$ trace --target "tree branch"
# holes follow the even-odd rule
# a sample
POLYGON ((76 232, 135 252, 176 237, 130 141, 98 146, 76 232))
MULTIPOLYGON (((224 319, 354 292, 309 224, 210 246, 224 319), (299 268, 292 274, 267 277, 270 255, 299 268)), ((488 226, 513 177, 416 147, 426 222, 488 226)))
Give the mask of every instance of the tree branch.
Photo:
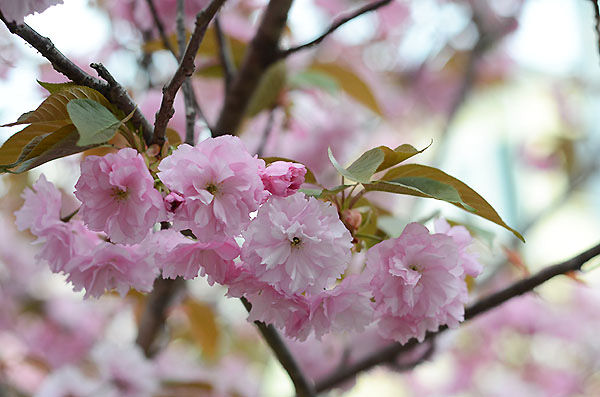
POLYGON ((379 0, 364 6, 339 18, 335 20, 325 32, 315 39, 302 45, 290 48, 281 52, 279 57, 284 58, 299 51, 310 48, 318 44, 340 27, 346 23, 364 14, 375 10, 391 3, 391 0, 379 0))
POLYGON ((19 24, 7 21, 0 11, 0 19, 6 25, 10 32, 20 37, 40 52, 41 55, 48 60, 56 71, 64 75, 77 84, 89 87, 98 91, 106 97, 110 102, 114 104, 126 114, 135 111, 132 120, 135 126, 141 130, 147 144, 149 143, 153 130, 151 125, 145 118, 131 99, 123 87, 106 71, 106 75, 101 77, 106 79, 109 75, 111 79, 105 82, 88 74, 80 68, 57 49, 49 38, 42 36, 26 24, 19 24))
MULTIPOLYGON (((312 397, 317 395, 312 384, 303 373, 295 359, 285 344, 285 343, 277 331, 272 325, 268 325, 260 321, 253 322, 258 328, 267 344, 270 346, 278 360, 287 372, 293 383, 298 397, 312 397)), ((251 311, 252 305, 245 297, 239 298, 248 312, 251 311)))
MULTIPOLYGON (((466 308, 465 313, 465 322, 498 306, 517 296, 527 293, 555 276, 578 270, 589 260, 600 255, 600 243, 567 261, 543 269, 537 273, 525 279, 520 280, 466 308)), ((337 371, 317 382, 315 387, 318 393, 332 388, 352 378, 361 372, 381 364, 393 362, 397 356, 410 350, 419 343, 416 339, 412 339, 405 344, 394 343, 368 355, 368 356, 353 364, 337 371)), ((441 326, 437 332, 428 332, 425 338, 426 341, 447 330, 448 326, 441 326)))
POLYGON ((231 49, 228 44, 227 39, 224 34, 221 26, 219 16, 217 15, 214 20, 215 24, 215 30, 219 56, 224 75, 225 89, 225 94, 228 91, 235 72, 235 66, 232 59, 231 49))
POLYGON ((183 289, 185 282, 182 278, 170 279, 165 279, 159 277, 154 281, 153 290, 149 295, 141 319, 136 340, 136 344, 141 347, 147 357, 151 357, 156 351, 155 342, 165 323, 167 310, 169 308, 179 292, 183 289))
POLYGON ((267 6, 257 31, 249 46, 241 66, 226 94, 224 105, 221 111, 213 132, 213 136, 218 136, 226 134, 235 134, 242 120, 249 102, 264 73, 270 65, 274 63, 279 57, 278 43, 286 23, 288 12, 294 0, 271 0, 267 6))
POLYGON ((592 3, 594 8, 595 22, 595 30, 597 35, 598 43, 598 49, 600 53, 600 8, 598 4, 598 0, 591 0, 592 3))
POLYGON ((196 20, 196 25, 181 59, 178 68, 169 83, 163 87, 163 96, 160 108, 156 115, 153 138, 151 142, 161 145, 164 143, 164 138, 168 121, 170 120, 174 113, 173 103, 177 92, 187 78, 193 74, 195 68, 194 61, 200 45, 207 29, 209 23, 225 0, 212 0, 205 9, 198 13, 196 20))
MULTIPOLYGON (((151 12, 152 17, 159 33, 161 39, 165 48, 175 55, 177 58, 177 55, 174 48, 172 47, 168 37, 164 28, 164 26, 157 11, 153 0, 145 0, 151 12)), ((180 48, 179 53, 183 50, 180 48)))

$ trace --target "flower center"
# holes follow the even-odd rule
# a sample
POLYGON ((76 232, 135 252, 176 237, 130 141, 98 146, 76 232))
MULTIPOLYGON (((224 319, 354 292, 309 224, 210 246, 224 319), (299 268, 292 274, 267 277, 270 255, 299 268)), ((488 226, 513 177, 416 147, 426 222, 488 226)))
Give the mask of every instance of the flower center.
POLYGON ((407 267, 409 268, 409 269, 416 272, 420 272, 420 269, 418 265, 414 264, 411 265, 407 267))
POLYGON ((128 199, 129 193, 127 190, 122 190, 119 188, 114 187, 112 191, 112 198, 113 196, 116 201, 124 201, 128 199))
POLYGON ((218 187, 213 183, 209 183, 206 187, 205 189, 210 193, 213 195, 215 195, 218 191, 218 187))
POLYGON ((300 245, 302 241, 297 237, 293 237, 291 241, 290 242, 292 247, 298 247, 300 245))

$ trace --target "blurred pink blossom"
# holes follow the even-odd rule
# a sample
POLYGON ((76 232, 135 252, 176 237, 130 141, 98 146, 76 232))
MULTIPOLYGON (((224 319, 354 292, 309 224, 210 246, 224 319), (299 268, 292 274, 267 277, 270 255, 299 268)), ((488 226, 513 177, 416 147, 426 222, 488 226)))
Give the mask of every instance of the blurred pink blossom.
POLYGON ((44 11, 49 7, 58 4, 62 4, 64 0, 0 0, 0 10, 4 16, 8 21, 14 21, 18 23, 23 23, 23 18, 28 15, 35 13, 40 13, 44 11))

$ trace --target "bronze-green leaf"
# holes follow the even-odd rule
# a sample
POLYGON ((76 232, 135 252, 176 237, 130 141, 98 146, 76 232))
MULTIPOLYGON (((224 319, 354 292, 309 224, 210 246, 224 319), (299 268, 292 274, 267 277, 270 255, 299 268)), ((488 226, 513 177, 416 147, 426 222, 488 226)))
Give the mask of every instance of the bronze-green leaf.
POLYGON ((251 98, 245 113, 249 117, 255 116, 263 110, 270 109, 276 104, 281 91, 285 88, 287 71, 285 62, 279 61, 268 68, 262 77, 258 85, 251 98))
POLYGON ((85 151, 98 145, 93 145, 85 147, 81 147, 77 145, 79 135, 74 125, 70 124, 46 136, 42 139, 36 145, 23 160, 23 161, 9 172, 19 173, 27 171, 49 161, 85 151))
POLYGON ((362 155, 347 168, 343 168, 335 158, 330 148, 328 148, 329 159, 339 173, 343 176, 350 180, 363 183, 370 183, 370 179, 384 160, 385 157, 383 151, 378 148, 371 149, 362 155))
POLYGON ((70 119, 67 109, 67 105, 71 100, 78 99, 90 99, 110 108, 111 106, 107 99, 97 91, 87 87, 74 85, 74 86, 65 87, 57 92, 52 94, 42 102, 42 104, 35 110, 24 114, 15 122, 3 126, 11 126, 21 124, 26 124, 58 121, 70 119))
POLYGON ((71 123, 69 119, 42 123, 35 123, 28 126, 22 130, 14 134, 6 140, 0 149, 0 165, 6 166, 16 162, 26 145, 38 136, 49 134, 71 123))
POLYGON ((388 171, 381 179, 381 181, 365 185, 365 189, 370 190, 388 191, 396 193, 424 197, 435 197, 418 189, 400 184, 385 183, 403 178, 424 178, 435 181, 445 185, 449 185, 457 191, 462 202, 452 202, 452 204, 493 222, 509 230, 516 236, 523 241, 521 234, 506 224, 488 202, 476 192, 464 183, 436 168, 417 164, 409 164, 399 166, 388 171))
POLYGON ((80 136, 77 144, 80 146, 86 146, 104 143, 111 139, 116 133, 117 129, 121 126, 122 122, 113 115, 106 107, 95 101, 88 99, 73 99, 67 105, 68 113, 80 136))
POLYGON ((428 146, 421 150, 419 150, 408 144, 404 144, 397 147, 393 150, 385 146, 379 146, 379 149, 383 151, 385 157, 382 163, 378 167, 376 172, 382 171, 392 167, 412 157, 417 154, 421 153, 431 146, 431 142, 428 146))

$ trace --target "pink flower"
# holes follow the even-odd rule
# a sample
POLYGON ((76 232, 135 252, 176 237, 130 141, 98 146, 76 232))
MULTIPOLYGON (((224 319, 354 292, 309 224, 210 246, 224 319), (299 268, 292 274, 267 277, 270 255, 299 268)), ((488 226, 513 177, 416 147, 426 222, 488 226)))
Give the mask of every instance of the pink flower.
POLYGON ((171 192, 164 198, 165 208, 168 212, 175 212, 185 201, 185 199, 180 195, 174 192, 171 192))
POLYGON ((42 173, 31 189, 26 187, 22 195, 25 201, 23 205, 19 210, 15 212, 16 220, 16 224, 19 231, 30 229, 31 233, 39 237, 50 227, 61 223, 60 216, 61 207, 62 203, 61 194, 51 182, 48 182, 42 173))
POLYGON ((316 336, 319 338, 326 333, 333 331, 336 332, 363 332, 366 326, 370 324, 373 318, 374 308, 371 299, 372 295, 369 290, 369 280, 362 275, 351 275, 347 277, 333 289, 325 291, 316 296, 312 303, 311 318, 316 336))
POLYGON ((72 259, 84 256, 88 256, 101 241, 97 233, 93 232, 86 228, 82 221, 78 220, 72 220, 69 222, 60 222, 46 229, 44 235, 37 240, 36 243, 41 243, 42 247, 36 258, 47 262, 52 272, 58 273, 65 270, 72 259))
POLYGON ((152 290, 154 280, 158 273, 158 270, 145 251, 138 246, 126 246, 107 243, 100 243, 90 255, 73 258, 65 270, 68 274, 67 281, 72 282, 75 291, 86 290, 85 298, 91 296, 99 298, 105 291, 114 289, 123 297, 132 288, 142 292, 148 292, 152 290))
POLYGON ((306 173, 306 169, 304 165, 291 162, 277 161, 268 165, 265 170, 261 172, 261 179, 265 187, 265 189, 275 196, 282 197, 287 197, 297 192, 297 191, 304 182, 304 178, 306 173))
POLYGON ((468 230, 463 226, 455 226, 451 227, 445 219, 440 218, 435 220, 434 225, 436 232, 439 233, 445 234, 453 238, 454 241, 458 247, 459 253, 459 257, 461 264, 466 274, 473 277, 480 275, 483 270, 482 264, 477 260, 478 256, 476 253, 468 252, 468 249, 472 242, 472 238, 468 230))
POLYGON ((422 341, 427 330, 434 331, 443 323, 454 327, 463 317, 467 294, 466 284, 463 279, 464 271, 460 264, 458 249, 452 238, 443 234, 430 234, 426 227, 416 223, 410 223, 399 237, 377 244, 368 251, 366 261, 368 272, 373 275, 370 285, 376 304, 377 315, 380 319, 380 332, 385 337, 394 339, 404 343, 414 337, 422 341))
POLYGON ((302 194, 295 194, 286 198, 272 197, 259 210, 257 216, 242 234, 245 240, 241 256, 245 268, 260 280, 271 284, 277 289, 289 295, 306 292, 317 293, 329 286, 342 274, 349 264, 351 257, 352 237, 339 218, 336 209, 331 205, 313 198, 307 198, 302 194))
POLYGON ((196 237, 201 241, 212 241, 238 235, 250 222, 250 213, 257 210, 266 193, 259 175, 259 161, 247 152, 239 138, 231 136, 223 136, 216 138, 209 138, 194 147, 184 144, 180 145, 171 155, 163 160, 159 166, 159 177, 167 187, 185 197, 185 203, 181 205, 174 215, 174 228, 178 230, 191 229, 196 237))
POLYGON ((149 233, 152 226, 164 216, 164 206, 162 196, 154 187, 154 181, 146 166, 143 157, 132 148, 125 148, 116 153, 112 153, 102 157, 94 156, 89 156, 81 163, 81 175, 76 185, 75 195, 82 203, 79 213, 88 227, 95 231, 104 231, 114 243, 134 244, 142 241, 149 233))
POLYGON ((19 1, 11 0, 0 0, 0 10, 4 16, 8 21, 14 21, 18 23, 23 23, 23 18, 27 15, 35 13, 41 13, 49 7, 58 4, 62 4, 64 0, 17 0, 19 1))
POLYGON ((148 242, 156 247, 154 259, 157 265, 162 268, 162 278, 174 278, 180 276, 187 280, 197 277, 200 272, 201 276, 207 275, 209 284, 216 282, 220 284, 226 284, 239 273, 233 261, 240 253, 239 245, 233 239, 204 243, 187 238, 173 230, 166 230, 155 234, 148 242))

